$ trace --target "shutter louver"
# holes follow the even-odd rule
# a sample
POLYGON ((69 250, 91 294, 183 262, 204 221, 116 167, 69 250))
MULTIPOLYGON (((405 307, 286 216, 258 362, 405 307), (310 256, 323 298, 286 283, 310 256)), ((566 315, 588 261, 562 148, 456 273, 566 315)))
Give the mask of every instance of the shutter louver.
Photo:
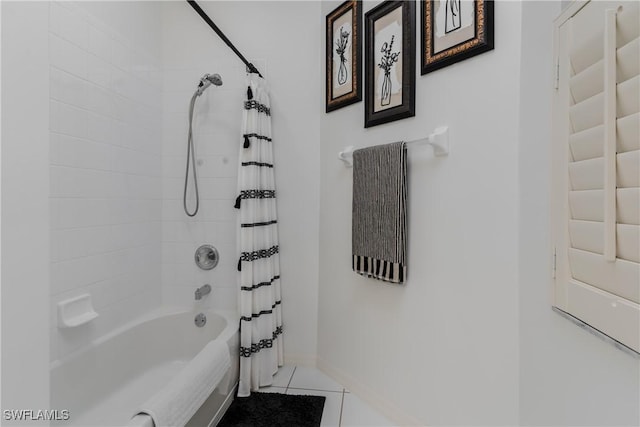
POLYGON ((568 239, 566 257, 568 264, 565 310, 637 351, 640 351, 640 337, 638 322, 640 315, 640 222, 640 2, 596 2, 592 1, 564 23, 567 27, 563 30, 566 56, 566 73, 560 77, 559 86, 566 85, 568 130, 564 143, 568 154, 568 188, 565 224, 568 239), (607 311, 607 304, 619 308, 616 319, 602 318, 601 310, 607 311), (635 319, 636 326, 622 332, 617 326, 624 319, 635 319), (617 296, 629 301, 617 305, 617 296))

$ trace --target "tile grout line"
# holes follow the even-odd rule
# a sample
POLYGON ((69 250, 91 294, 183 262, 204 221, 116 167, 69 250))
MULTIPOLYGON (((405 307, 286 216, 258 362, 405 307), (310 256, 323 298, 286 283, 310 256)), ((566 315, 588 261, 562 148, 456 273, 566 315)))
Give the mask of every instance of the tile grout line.
POLYGON ((290 378, 285 389, 285 394, 287 394, 289 387, 290 384, 297 368, 295 365, 290 378))
POLYGON ((340 410, 338 427, 341 427, 342 425, 342 420, 344 401, 344 387, 342 391, 340 410))
POLYGON ((303 390, 314 391, 330 393, 341 393, 344 391, 342 390, 331 390, 314 388, 300 387, 287 387, 296 390, 303 390))

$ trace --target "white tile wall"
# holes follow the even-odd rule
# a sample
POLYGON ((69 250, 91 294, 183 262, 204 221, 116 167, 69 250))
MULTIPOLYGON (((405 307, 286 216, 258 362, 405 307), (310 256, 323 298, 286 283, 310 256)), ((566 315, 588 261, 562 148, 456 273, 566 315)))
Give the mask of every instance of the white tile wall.
MULTIPOLYGON (((189 306, 207 304, 235 309, 237 302, 236 280, 238 255, 235 249, 236 212, 233 208, 236 192, 238 151, 242 142, 240 135, 243 99, 246 93, 246 74, 244 65, 184 2, 164 2, 163 7, 163 126, 163 297, 166 304, 180 303, 189 306), (208 88, 196 103, 194 131, 201 200, 200 211, 196 218, 186 218, 182 205, 188 124, 187 118, 189 102, 199 80, 206 73, 220 73, 224 86, 208 88), (219 266, 208 272, 200 271, 193 262, 193 251, 202 243, 211 243, 219 249, 221 260, 219 266), (212 284, 213 293, 196 303, 193 294, 196 287, 205 283, 212 284)), ((320 82, 321 70, 317 48, 322 33, 318 2, 246 2, 220 1, 200 3, 203 8, 225 32, 243 54, 257 66, 272 88, 272 117, 278 198, 285 351, 287 360, 311 362, 315 360, 317 328, 319 189, 319 119, 317 112, 322 99, 320 82)))
MULTIPOLYGON (((244 66, 184 2, 52 2, 50 16, 50 162, 51 258, 52 262, 51 309, 62 299, 89 292, 101 317, 81 331, 59 331, 52 322, 52 361, 64 356, 98 335, 130 319, 146 307, 161 303, 191 307, 209 306, 236 309, 235 201, 242 101, 246 88, 244 66), (189 99, 203 73, 221 73, 225 85, 210 88, 197 101, 194 127, 200 195, 200 212, 196 218, 187 218, 182 209, 189 99), (221 261, 215 270, 200 271, 192 260, 195 249, 204 242, 217 246, 221 261), (195 288, 209 282, 214 292, 199 302, 194 301, 195 288), (145 306, 133 305, 139 299, 145 306)), ((281 246, 283 253, 282 269, 289 302, 284 312, 288 320, 287 348, 295 355, 311 361, 315 354, 317 273, 318 135, 304 134, 317 126, 315 86, 307 85, 319 71, 315 51, 304 48, 315 43, 320 31, 298 21, 292 32, 304 35, 293 40, 285 27, 279 33, 287 43, 284 50, 255 36, 264 28, 274 28, 274 21, 257 20, 276 4, 221 2, 205 5, 221 24, 231 28, 250 10, 252 32, 232 31, 234 39, 266 76, 273 67, 272 87, 279 94, 272 108, 279 113, 273 129, 279 136, 277 177, 282 211, 281 246), (300 60, 285 66, 292 56, 284 51, 296 53, 300 60)), ((319 7, 297 3, 280 7, 290 17, 302 15, 315 22, 319 7)))
POLYGON ((136 316, 160 304, 161 299, 162 169, 160 63, 159 4, 52 2, 50 6, 49 54, 50 58, 50 171, 51 235, 51 360, 59 359, 136 316), (56 302, 83 293, 89 293, 100 316, 90 324, 71 330, 57 329, 56 302), (136 28, 122 27, 122 19, 136 19, 136 28))
MULTIPOLYGON (((207 38, 199 37, 181 18, 186 18, 188 23, 198 23, 198 17, 182 4, 170 3, 164 5, 163 105, 162 170, 163 221, 162 234, 163 243, 162 268, 163 299, 166 304, 202 307, 211 306, 235 310, 237 301, 236 278, 237 259, 235 245, 236 212, 234 206, 236 194, 238 151, 242 98, 241 80, 231 76, 242 75, 241 63, 227 57, 227 50, 209 47, 207 38), (195 218, 188 218, 183 209, 183 194, 186 158, 189 101, 200 79, 206 73, 219 73, 223 80, 223 87, 210 86, 196 102, 193 129, 196 153, 200 203, 199 212, 195 218), (205 243, 214 245, 220 253, 220 262, 214 270, 202 271, 194 264, 194 253, 198 246, 205 243), (201 301, 194 301, 194 290, 206 283, 213 287, 213 292, 201 301), (187 43, 191 49, 183 49, 187 43)), ((194 208, 192 184, 190 177, 190 207, 194 208)))

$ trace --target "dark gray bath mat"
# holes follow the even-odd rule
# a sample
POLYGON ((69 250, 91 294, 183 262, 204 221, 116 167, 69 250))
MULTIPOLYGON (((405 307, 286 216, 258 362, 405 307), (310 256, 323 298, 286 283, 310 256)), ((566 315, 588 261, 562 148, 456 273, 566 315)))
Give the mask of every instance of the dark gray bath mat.
POLYGON ((276 393, 262 393, 252 392, 251 396, 244 398, 235 398, 217 427, 320 427, 325 400, 325 396, 295 395, 288 395, 276 393))

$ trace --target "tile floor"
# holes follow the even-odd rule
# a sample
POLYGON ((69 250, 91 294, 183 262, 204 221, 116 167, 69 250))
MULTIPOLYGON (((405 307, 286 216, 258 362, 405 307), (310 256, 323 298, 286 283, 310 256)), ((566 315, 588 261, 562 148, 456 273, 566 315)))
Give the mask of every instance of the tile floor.
POLYGON ((393 424, 363 401, 339 384, 317 369, 313 368, 290 366, 283 366, 274 378, 274 382, 272 386, 261 388, 260 392, 269 392, 289 394, 326 396, 321 426, 332 427, 391 427, 393 424))

